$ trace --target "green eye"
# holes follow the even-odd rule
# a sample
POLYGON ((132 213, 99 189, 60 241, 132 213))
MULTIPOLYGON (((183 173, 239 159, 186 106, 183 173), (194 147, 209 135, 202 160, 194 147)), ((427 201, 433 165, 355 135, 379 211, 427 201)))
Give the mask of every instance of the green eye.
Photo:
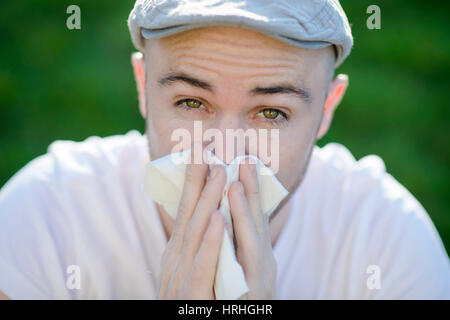
POLYGON ((192 99, 186 99, 185 102, 186 106, 188 106, 190 108, 195 108, 195 109, 200 107, 203 104, 200 101, 192 99))
POLYGON ((262 110, 264 117, 271 120, 276 119, 281 113, 280 111, 273 109, 266 109, 262 110))

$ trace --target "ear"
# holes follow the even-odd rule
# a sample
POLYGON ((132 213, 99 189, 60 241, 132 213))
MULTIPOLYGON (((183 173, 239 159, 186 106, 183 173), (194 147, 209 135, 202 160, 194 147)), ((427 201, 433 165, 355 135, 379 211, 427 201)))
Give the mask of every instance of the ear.
POLYGON ((335 110, 341 101, 345 93, 348 86, 348 76, 344 74, 339 74, 331 83, 329 88, 327 97, 325 102, 323 115, 319 130, 318 129, 317 139, 322 138, 327 132, 330 126, 335 110))
POLYGON ((140 112, 143 118, 146 118, 146 99, 145 90, 146 86, 145 69, 145 62, 143 54, 140 52, 136 52, 132 54, 132 64, 136 81, 138 93, 139 102, 139 106, 140 112))

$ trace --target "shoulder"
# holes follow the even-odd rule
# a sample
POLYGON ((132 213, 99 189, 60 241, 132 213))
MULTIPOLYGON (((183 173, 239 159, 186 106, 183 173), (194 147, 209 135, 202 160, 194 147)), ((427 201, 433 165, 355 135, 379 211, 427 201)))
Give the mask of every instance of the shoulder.
MULTIPOLYGON (((96 175, 99 176, 107 174, 111 168, 120 163, 132 163, 141 160, 145 155, 145 140, 144 136, 134 129, 123 135, 117 135, 105 137, 92 136, 80 142, 65 140, 58 140, 49 145, 46 156, 52 159, 53 163, 52 174, 67 173, 68 177, 75 176, 80 177, 96 175)), ((121 168, 126 169, 127 167, 121 168)))
POLYGON ((9 195, 22 189, 32 186, 52 187, 89 177, 98 177, 109 173, 113 167, 122 162, 127 163, 131 163, 145 156, 145 140, 142 134, 135 130, 133 130, 124 135, 119 135, 104 137, 92 136, 84 140, 79 142, 68 140, 57 140, 50 144, 46 153, 32 160, 12 177, 1 190, 1 196, 9 195))
POLYGON ((364 216, 364 218, 381 219, 386 209, 394 207, 401 212, 411 212, 408 208, 418 214, 423 215, 424 210, 418 201, 413 197, 411 193, 398 182, 387 172, 383 161, 378 155, 369 155, 357 160, 345 146, 337 143, 330 143, 321 148, 315 147, 302 188, 304 192, 317 201, 325 201, 332 204, 335 212, 340 213, 340 217, 355 218, 364 216))
POLYGON ((0 191, 0 219, 9 219, 16 216, 32 207, 34 212, 38 209, 43 213, 48 213, 49 209, 56 208, 61 212, 71 199, 81 195, 88 195, 95 191, 108 186, 107 182, 116 176, 127 175, 122 174, 137 167, 135 163, 142 163, 146 161, 146 149, 144 136, 137 131, 133 130, 124 135, 111 136, 103 138, 92 136, 80 142, 65 140, 58 140, 50 144, 46 154, 38 157, 31 161, 14 175, 3 187, 0 191))
POLYGON ((382 159, 376 155, 368 155, 356 160, 349 150, 343 145, 336 143, 330 143, 321 148, 315 147, 307 175, 307 182, 311 187, 315 182, 321 185, 327 192, 324 196, 329 197, 333 200, 340 199, 339 204, 339 208, 343 210, 359 211, 365 208, 369 208, 376 212, 389 207, 394 207, 406 214, 414 212, 422 217, 425 213, 424 209, 411 193, 386 171, 385 165, 382 159), (370 199, 370 203, 366 202, 370 199))
POLYGON ((375 155, 368 155, 357 161, 346 147, 336 143, 331 143, 321 148, 315 147, 302 191, 305 197, 304 201, 312 200, 315 204, 311 215, 315 215, 314 220, 323 234, 324 239, 330 237, 339 243, 336 253, 352 273, 361 275, 360 290, 366 290, 365 282, 367 267, 371 265, 379 266, 383 274, 385 290, 371 292, 369 297, 404 298, 450 297, 450 267, 448 257, 438 233, 427 212, 411 193, 387 172, 383 160, 375 155))
POLYGON ((83 236, 85 227, 95 235, 107 230, 105 224, 114 217, 124 220, 126 216, 122 214, 127 207, 128 193, 136 192, 137 188, 131 189, 138 181, 140 164, 146 161, 146 140, 143 135, 136 131, 131 131, 124 135, 103 138, 92 137, 80 142, 55 140, 48 148, 47 153, 31 161, 11 178, 0 191, 0 269, 3 273, 0 277, 0 289, 12 298, 46 298, 52 295, 58 297, 68 297, 64 286, 65 266, 71 264, 79 255, 77 247, 82 241, 95 239, 98 244, 98 238, 83 236), (16 279, 11 282, 7 279, 16 279))

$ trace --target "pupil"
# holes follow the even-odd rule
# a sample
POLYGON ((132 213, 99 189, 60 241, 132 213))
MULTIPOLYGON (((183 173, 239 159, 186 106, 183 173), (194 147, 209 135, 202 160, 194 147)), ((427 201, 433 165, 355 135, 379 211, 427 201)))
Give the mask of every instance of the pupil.
POLYGON ((189 107, 194 108, 199 108, 200 104, 198 101, 192 100, 187 100, 186 103, 189 107))
POLYGON ((273 119, 277 117, 278 116, 278 112, 275 110, 267 109, 265 110, 264 111, 264 115, 266 118, 273 119))

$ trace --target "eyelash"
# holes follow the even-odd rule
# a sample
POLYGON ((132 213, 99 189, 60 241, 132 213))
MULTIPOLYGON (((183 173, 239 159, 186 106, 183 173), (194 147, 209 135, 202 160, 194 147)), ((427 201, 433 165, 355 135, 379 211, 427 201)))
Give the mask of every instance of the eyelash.
POLYGON ((200 102, 203 106, 203 103, 200 101, 196 99, 188 98, 190 99, 183 99, 176 102, 175 102, 174 106, 179 107, 183 109, 185 109, 189 111, 195 111, 199 109, 201 108, 194 108, 188 107, 183 103, 190 100, 191 100, 200 102))
MULTIPOLYGON (((282 123, 288 121, 289 119, 288 115, 284 112, 278 109, 272 108, 264 108, 260 110, 258 114, 261 113, 266 110, 273 110, 278 112, 282 117, 282 119, 277 119, 279 118, 273 119, 269 119, 264 117, 265 120, 270 123, 274 124, 278 123, 282 123)), ((176 102, 174 104, 175 107, 178 107, 191 112, 193 111, 197 111, 202 108, 201 107, 197 108, 194 108, 186 106, 185 102, 189 100, 197 101, 201 103, 204 106, 202 102, 196 99, 188 98, 187 99, 183 99, 176 102)))

